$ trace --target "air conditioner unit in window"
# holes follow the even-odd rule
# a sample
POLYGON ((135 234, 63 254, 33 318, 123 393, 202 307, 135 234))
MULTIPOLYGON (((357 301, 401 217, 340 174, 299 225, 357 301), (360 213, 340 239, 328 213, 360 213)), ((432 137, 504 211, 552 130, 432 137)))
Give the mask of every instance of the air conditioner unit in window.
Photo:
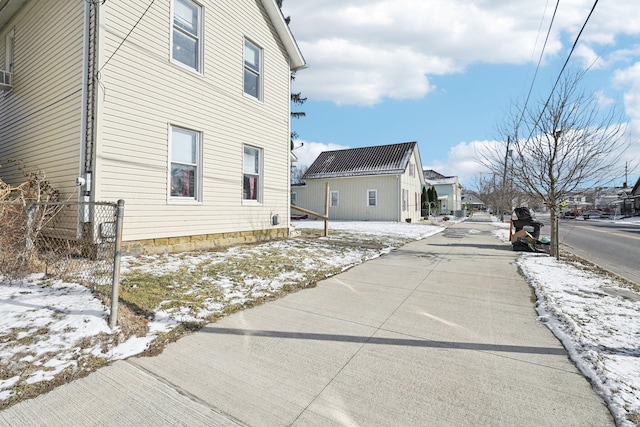
POLYGON ((0 70, 0 90, 10 90, 12 87, 12 73, 2 70, 0 70))

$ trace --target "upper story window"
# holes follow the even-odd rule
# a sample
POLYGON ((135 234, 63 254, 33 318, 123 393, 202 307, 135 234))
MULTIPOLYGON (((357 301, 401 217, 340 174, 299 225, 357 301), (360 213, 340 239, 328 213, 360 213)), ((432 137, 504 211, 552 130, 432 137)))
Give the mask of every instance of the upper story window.
POLYGON ((244 46, 244 93, 245 93, 260 100, 262 99, 262 49, 245 39, 244 46))
POLYGON ((201 189, 202 169, 201 163, 202 139, 200 132, 172 126, 170 138, 170 193, 169 195, 172 200, 192 200, 196 201, 200 200, 201 189))
POLYGON ((263 178, 262 173, 262 150, 258 148, 249 146, 244 146, 243 169, 243 200, 261 202, 262 200, 262 182, 263 178))
POLYGON ((171 59, 198 72, 202 72, 202 6, 190 0, 173 0, 172 33, 172 50, 171 59))

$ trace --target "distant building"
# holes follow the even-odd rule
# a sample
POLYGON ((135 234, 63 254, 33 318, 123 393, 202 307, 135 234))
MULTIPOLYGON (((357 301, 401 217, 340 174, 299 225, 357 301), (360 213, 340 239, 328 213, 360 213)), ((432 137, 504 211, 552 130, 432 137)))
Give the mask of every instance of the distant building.
POLYGON ((424 180, 419 150, 416 141, 396 144, 322 152, 302 177, 303 185, 292 186, 292 199, 297 206, 318 213, 324 214, 326 183, 330 185, 329 204, 329 218, 333 220, 419 221, 421 217, 421 196, 424 180))
POLYGON ((462 185, 460 184, 457 176, 445 176, 433 170, 423 170, 423 174, 425 181, 425 185, 430 186, 435 188, 438 196, 439 209, 440 213, 453 215, 458 211, 462 211, 462 185))

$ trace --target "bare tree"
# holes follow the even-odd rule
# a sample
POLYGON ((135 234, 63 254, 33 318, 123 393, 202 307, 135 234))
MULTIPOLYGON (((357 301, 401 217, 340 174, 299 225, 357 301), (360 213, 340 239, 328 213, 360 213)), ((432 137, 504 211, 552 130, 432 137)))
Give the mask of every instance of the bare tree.
POLYGON ((564 77, 547 101, 529 109, 515 108, 517 115, 508 117, 508 123, 513 124, 504 128, 506 135, 506 147, 502 150, 489 151, 482 154, 482 161, 493 173, 502 175, 502 189, 511 184, 518 192, 531 195, 547 206, 551 214, 551 256, 558 256, 558 238, 557 217, 560 204, 572 192, 609 181, 620 175, 617 161, 627 145, 624 135, 626 126, 622 116, 613 108, 603 111, 599 110, 597 98, 581 89, 580 84, 585 72, 577 72, 564 77))

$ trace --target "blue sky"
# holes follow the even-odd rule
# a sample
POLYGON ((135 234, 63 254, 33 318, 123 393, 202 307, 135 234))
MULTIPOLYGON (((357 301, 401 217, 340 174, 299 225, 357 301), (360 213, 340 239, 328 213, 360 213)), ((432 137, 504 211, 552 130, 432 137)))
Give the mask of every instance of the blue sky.
MULTIPOLYGON (((297 73, 293 89, 309 99, 300 109, 307 117, 292 120, 292 127, 300 136, 296 153, 302 165, 309 165, 322 150, 418 141, 423 165, 446 175, 458 175, 465 186, 473 187, 474 177, 484 170, 476 161, 476 150, 485 145, 495 144, 500 136, 497 129, 514 101, 522 101, 528 93, 557 0, 305 0, 284 0, 283 13, 291 17, 291 29, 310 67, 297 73)), ((631 0, 599 2, 581 37, 568 69, 582 69, 591 64, 584 83, 584 90, 598 97, 604 109, 615 106, 628 117, 630 147, 621 160, 629 164, 629 180, 633 185, 640 172, 635 165, 640 157, 640 7, 631 0)), ((532 93, 532 103, 546 99, 580 29, 593 5, 593 0, 559 1, 554 23, 532 93)))

